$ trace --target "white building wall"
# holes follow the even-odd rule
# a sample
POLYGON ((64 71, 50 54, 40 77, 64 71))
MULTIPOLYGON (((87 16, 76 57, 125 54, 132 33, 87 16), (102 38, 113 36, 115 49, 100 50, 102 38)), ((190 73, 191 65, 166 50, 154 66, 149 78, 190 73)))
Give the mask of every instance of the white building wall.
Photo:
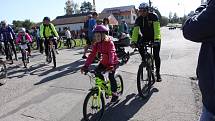
POLYGON ((57 25, 55 26, 57 31, 60 31, 58 30, 62 31, 64 31, 62 30, 66 27, 69 27, 70 31, 74 31, 73 30, 75 31, 83 29, 84 23, 78 23, 76 24, 71 24, 61 25, 57 25))

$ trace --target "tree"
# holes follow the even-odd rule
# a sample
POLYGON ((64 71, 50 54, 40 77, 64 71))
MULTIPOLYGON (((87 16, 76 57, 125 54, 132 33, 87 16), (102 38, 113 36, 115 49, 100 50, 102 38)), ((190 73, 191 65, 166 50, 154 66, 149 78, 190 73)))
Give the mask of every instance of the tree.
POLYGON ((91 3, 89 2, 84 1, 81 5, 80 10, 81 13, 87 13, 93 11, 93 7, 91 3))
POLYGON ((169 20, 172 20, 172 12, 169 12, 169 20))
POLYGON ((64 4, 66 5, 64 9, 65 9, 66 13, 66 15, 70 15, 79 13, 80 10, 77 8, 79 8, 78 4, 73 2, 73 0, 69 0, 64 4))
POLYGON ((22 27, 22 21, 17 20, 13 20, 12 24, 14 25, 12 26, 19 28, 17 27, 22 27))
POLYGON ((177 14, 178 13, 174 13, 174 14, 172 18, 173 23, 178 23, 179 22, 179 18, 177 14))
POLYGON ((23 27, 29 30, 30 29, 31 29, 34 24, 34 23, 29 20, 22 21, 16 20, 15 19, 12 23, 14 28, 15 28, 15 31, 18 31, 19 28, 23 27))
POLYGON ((161 18, 160 25, 162 26, 166 26, 169 22, 169 21, 168 17, 162 16, 161 18))
POLYGON ((30 27, 32 27, 34 23, 29 20, 25 20, 22 24, 22 26, 28 30, 32 28, 30 27))

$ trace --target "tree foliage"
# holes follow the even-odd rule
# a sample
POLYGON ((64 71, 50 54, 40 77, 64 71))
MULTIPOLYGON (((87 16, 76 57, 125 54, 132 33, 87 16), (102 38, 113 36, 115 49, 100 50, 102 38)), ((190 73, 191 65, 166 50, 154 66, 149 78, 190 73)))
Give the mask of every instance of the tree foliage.
POLYGON ((15 19, 12 23, 14 28, 16 29, 14 30, 17 30, 22 27, 26 28, 27 30, 31 29, 34 24, 34 23, 29 20, 22 21, 16 20, 15 19))
POLYGON ((72 0, 68 0, 65 4, 65 6, 64 10, 66 11, 66 15, 70 15, 79 13, 81 11, 77 8, 79 8, 79 5, 72 0))
POLYGON ((89 2, 84 1, 81 5, 80 10, 81 13, 87 13, 92 11, 93 9, 93 7, 91 3, 89 2))
POLYGON ((169 22, 169 19, 167 17, 163 16, 162 15, 160 22, 161 27, 162 26, 166 26, 169 22))

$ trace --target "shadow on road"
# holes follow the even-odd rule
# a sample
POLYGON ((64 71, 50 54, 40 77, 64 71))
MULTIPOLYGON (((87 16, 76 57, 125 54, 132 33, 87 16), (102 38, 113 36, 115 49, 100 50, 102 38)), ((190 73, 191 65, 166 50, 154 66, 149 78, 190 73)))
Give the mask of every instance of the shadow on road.
MULTIPOLYGON (((44 64, 40 63, 42 64, 35 64, 31 66, 27 69, 22 67, 17 66, 16 68, 16 66, 12 69, 19 68, 19 70, 14 71, 16 70, 14 70, 8 73, 8 77, 9 79, 16 78, 21 78, 28 75, 25 74, 29 74, 34 75, 33 73, 44 66, 46 65, 44 64), (18 74, 19 73, 23 73, 19 75, 15 75, 13 74, 18 74), (13 75, 15 76, 12 76, 13 75)), ((12 70, 11 68, 10 70, 12 70)))
POLYGON ((133 93, 134 94, 127 95, 125 100, 124 100, 118 104, 112 107, 108 107, 106 111, 104 116, 103 121, 127 121, 129 120, 146 104, 152 95, 154 93, 160 91, 156 88, 153 88, 150 93, 149 97, 145 99, 143 99, 137 95, 133 93))
POLYGON ((60 78, 67 75, 75 73, 79 70, 80 70, 81 66, 79 65, 83 65, 85 61, 83 60, 78 60, 72 63, 61 66, 58 67, 44 72, 38 75, 40 76, 44 76, 50 73, 57 71, 59 71, 59 73, 46 77, 39 82, 33 85, 38 85, 51 81, 55 79, 60 78))
MULTIPOLYGON (((119 103, 115 105, 111 106, 107 106, 103 117, 102 121, 127 121, 131 119, 142 107, 148 102, 153 93, 158 92, 160 91, 156 88, 153 88, 150 92, 148 98, 144 99, 133 93, 129 95, 126 96, 126 99, 119 103)), ((83 118, 81 121, 85 121, 83 118)))

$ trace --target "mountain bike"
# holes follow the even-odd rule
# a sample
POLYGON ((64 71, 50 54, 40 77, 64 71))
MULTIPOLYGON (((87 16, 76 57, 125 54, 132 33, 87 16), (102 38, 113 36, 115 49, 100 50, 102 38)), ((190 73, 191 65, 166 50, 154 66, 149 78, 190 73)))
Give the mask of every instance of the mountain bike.
POLYGON ((140 65, 139 66, 138 72, 137 75, 137 86, 138 92, 140 97, 144 98, 148 97, 153 84, 155 83, 155 79, 154 64, 153 51, 153 47, 154 43, 150 42, 145 42, 140 45, 138 45, 138 49, 138 50, 142 50, 140 49, 139 49, 140 47, 143 48, 144 52, 144 58, 143 56, 142 61, 140 65))
MULTIPOLYGON (((104 94, 106 98, 107 99, 112 96, 111 86, 110 85, 110 81, 107 76, 108 74, 108 72, 104 73, 103 74, 105 78, 104 80, 101 79, 97 77, 95 77, 95 71, 89 71, 91 72, 87 74, 90 78, 90 82, 92 86, 92 87, 86 97, 84 101, 83 108, 83 114, 84 120, 89 121, 101 121, 104 114, 105 108, 105 101, 104 94)), ((117 83, 117 93, 121 95, 123 92, 124 88, 123 84, 123 80, 120 74, 115 74, 115 78, 117 83)))
POLYGON ((58 41, 58 48, 62 48, 63 46, 67 46, 68 48, 72 48, 76 47, 76 43, 75 39, 71 38, 68 42, 66 37, 60 37, 60 39, 58 41))
POLYGON ((53 41, 56 41, 56 37, 50 37, 46 40, 48 40, 48 45, 49 43, 48 47, 48 51, 47 62, 50 63, 51 63, 53 59, 54 68, 56 68, 56 52, 55 47, 53 41))
POLYGON ((21 48, 22 60, 25 68, 27 68, 27 64, 29 63, 29 52, 27 51, 28 47, 27 43, 28 45, 28 42, 22 42, 19 44, 20 50, 21 48))

